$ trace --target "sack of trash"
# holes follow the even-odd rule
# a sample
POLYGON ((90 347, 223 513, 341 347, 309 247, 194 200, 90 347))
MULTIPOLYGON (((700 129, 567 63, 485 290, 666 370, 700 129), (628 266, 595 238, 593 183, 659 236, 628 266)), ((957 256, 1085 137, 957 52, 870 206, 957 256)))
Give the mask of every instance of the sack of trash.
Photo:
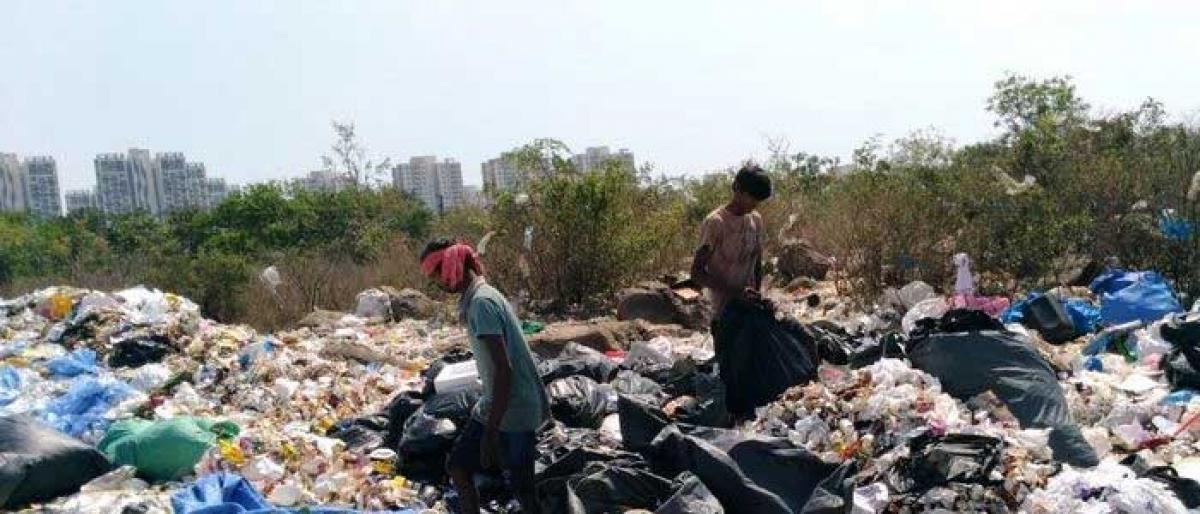
POLYGON ((110 470, 111 465, 101 453, 82 443, 50 428, 27 416, 0 417, 0 507, 13 510, 25 507, 32 503, 48 501, 64 495, 75 493, 86 483, 110 470))
POLYGON ((177 480, 193 473, 195 466, 203 456, 216 442, 219 436, 234 437, 240 432, 236 424, 228 422, 218 422, 192 417, 181 417, 165 420, 153 421, 138 419, 122 420, 110 426, 104 438, 96 445, 114 464, 134 466, 141 477, 154 481, 166 481, 177 480))
POLYGON ((725 385, 727 406, 732 415, 747 416, 756 408, 768 403, 789 387, 809 382, 816 377, 816 349, 812 340, 797 323, 787 323, 777 320, 774 311, 764 306, 735 301, 725 308, 716 326, 714 337, 721 378, 725 385))

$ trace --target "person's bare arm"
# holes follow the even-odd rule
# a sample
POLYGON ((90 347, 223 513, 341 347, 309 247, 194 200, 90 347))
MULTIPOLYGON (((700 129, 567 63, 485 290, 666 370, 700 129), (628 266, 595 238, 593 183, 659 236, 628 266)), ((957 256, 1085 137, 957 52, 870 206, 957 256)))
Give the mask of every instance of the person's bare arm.
POLYGON ((491 407, 486 422, 480 450, 480 463, 483 468, 490 469, 499 464, 498 450, 499 440, 499 429, 506 413, 511 395, 512 372, 507 356, 505 339, 499 335, 482 335, 478 338, 484 342, 489 358, 493 365, 493 395, 491 407))
POLYGON ((512 373, 510 364, 507 357, 505 337, 498 335, 482 335, 478 338, 484 342, 494 369, 493 380, 493 397, 490 411, 486 424, 487 430, 498 430, 508 407, 511 395, 512 373))

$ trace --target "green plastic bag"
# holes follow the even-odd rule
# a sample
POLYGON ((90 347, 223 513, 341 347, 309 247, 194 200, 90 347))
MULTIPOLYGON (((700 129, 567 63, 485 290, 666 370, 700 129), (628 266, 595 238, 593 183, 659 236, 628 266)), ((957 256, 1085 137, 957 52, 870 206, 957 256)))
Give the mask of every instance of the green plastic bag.
POLYGON ((140 419, 123 420, 112 425, 96 448, 117 465, 130 465, 136 468, 140 477, 154 481, 166 481, 177 480, 191 474, 196 464, 218 439, 236 436, 239 431, 238 426, 230 422, 215 422, 199 418, 183 417, 165 420, 151 421, 140 419))

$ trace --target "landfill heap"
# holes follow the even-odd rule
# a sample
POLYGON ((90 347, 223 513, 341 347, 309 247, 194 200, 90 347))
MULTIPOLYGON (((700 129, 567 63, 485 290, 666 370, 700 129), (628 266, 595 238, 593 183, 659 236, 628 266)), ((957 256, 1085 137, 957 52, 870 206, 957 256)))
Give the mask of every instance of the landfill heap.
MULTIPOLYGON (((539 434, 538 493, 544 512, 758 513, 909 512, 1186 512, 1200 505, 1200 315, 1185 313, 1160 276, 1112 269, 1086 289, 1065 289, 1018 298, 941 295, 925 284, 913 283, 864 310, 849 309, 830 283, 773 295, 777 326, 753 312, 726 333, 768 358, 755 360, 744 348, 715 348, 708 331, 681 328, 638 333, 614 345, 583 333, 611 329, 610 321, 527 324, 555 421, 539 434), (543 334, 577 333, 572 342, 550 346, 543 334)), ((329 315, 302 328, 271 334, 203 319, 195 303, 172 294, 140 288, 111 293, 56 287, 0 303, 0 509, 58 512, 306 511, 451 512, 458 501, 443 471, 445 456, 479 395, 464 331, 453 322, 390 318, 387 293, 364 291, 357 314, 329 315)), ((491 512, 518 511, 499 474, 479 476, 483 501, 491 512)))

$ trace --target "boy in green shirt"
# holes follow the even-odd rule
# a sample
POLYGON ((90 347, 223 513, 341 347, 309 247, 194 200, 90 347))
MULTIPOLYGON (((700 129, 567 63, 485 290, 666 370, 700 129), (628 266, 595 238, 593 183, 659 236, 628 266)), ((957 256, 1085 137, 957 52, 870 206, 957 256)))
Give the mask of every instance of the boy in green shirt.
POLYGON ((534 490, 534 462, 536 458, 536 432, 549 418, 549 401, 514 309, 505 297, 485 280, 483 264, 469 245, 440 240, 428 244, 421 255, 422 272, 449 292, 460 294, 459 309, 460 319, 467 327, 483 392, 473 410, 471 421, 462 430, 447 460, 447 470, 459 495, 461 513, 472 514, 479 513, 478 493, 473 478, 475 471, 502 467, 524 513, 538 513, 539 509, 534 490))

